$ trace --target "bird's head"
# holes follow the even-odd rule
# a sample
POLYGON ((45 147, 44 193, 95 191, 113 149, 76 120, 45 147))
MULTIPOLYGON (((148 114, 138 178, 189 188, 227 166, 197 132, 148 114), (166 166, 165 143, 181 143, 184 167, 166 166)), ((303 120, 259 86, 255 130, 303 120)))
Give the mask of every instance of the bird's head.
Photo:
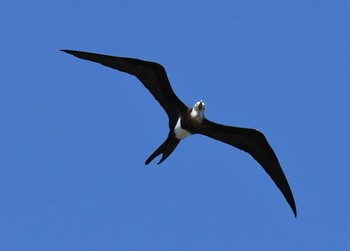
POLYGON ((201 100, 197 102, 194 106, 192 110, 191 115, 192 118, 196 118, 202 120, 204 118, 205 104, 202 100, 201 100))
POLYGON ((205 103, 201 100, 199 101, 194 105, 193 109, 197 111, 197 112, 204 113, 205 109, 205 103))

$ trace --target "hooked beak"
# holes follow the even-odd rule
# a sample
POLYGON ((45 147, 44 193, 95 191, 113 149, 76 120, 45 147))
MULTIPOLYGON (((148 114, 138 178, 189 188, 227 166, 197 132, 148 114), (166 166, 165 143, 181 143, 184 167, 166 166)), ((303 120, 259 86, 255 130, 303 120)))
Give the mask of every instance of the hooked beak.
POLYGON ((201 100, 198 106, 199 110, 202 110, 203 106, 203 104, 202 100, 201 100))

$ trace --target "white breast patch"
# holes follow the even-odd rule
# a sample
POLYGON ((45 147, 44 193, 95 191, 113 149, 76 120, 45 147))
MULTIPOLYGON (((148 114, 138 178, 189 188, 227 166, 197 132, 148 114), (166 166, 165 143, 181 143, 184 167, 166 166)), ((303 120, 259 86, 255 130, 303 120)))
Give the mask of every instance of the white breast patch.
POLYGON ((181 118, 179 118, 176 125, 174 130, 176 138, 181 140, 191 135, 191 133, 186 130, 182 128, 181 127, 181 118))

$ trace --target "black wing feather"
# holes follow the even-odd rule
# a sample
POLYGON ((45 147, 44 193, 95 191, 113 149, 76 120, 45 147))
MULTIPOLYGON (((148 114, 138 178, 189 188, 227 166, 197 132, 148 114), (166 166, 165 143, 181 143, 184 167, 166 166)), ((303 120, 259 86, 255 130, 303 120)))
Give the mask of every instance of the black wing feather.
POLYGON ((105 66, 130 74, 136 76, 151 93, 163 108, 169 117, 169 126, 174 127, 179 116, 179 114, 189 108, 177 97, 172 89, 165 70, 163 66, 154 62, 150 62, 132 58, 118 57, 86 52, 70 50, 60 50, 73 55, 79 58, 99 63, 105 66))
POLYGON ((198 133, 213 138, 238 148, 250 154, 265 170, 283 194, 286 200, 292 209, 296 217, 297 212, 294 198, 287 180, 280 165, 276 155, 263 134, 257 130, 253 129, 234 127, 218 124, 205 119, 198 133))

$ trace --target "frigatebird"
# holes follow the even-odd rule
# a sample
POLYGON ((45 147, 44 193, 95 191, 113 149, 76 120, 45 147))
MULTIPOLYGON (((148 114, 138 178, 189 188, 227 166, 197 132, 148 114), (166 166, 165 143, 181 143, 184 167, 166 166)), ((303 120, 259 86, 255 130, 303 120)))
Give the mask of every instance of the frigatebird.
POLYGON ((204 116, 205 106, 204 102, 200 100, 191 108, 187 106, 177 97, 172 88, 169 81, 164 67, 158 63, 132 58, 112 56, 73 50, 60 50, 82 59, 92 61, 117 70, 133 75, 138 78, 141 82, 150 92, 163 108, 169 117, 168 125, 170 130, 166 139, 150 156, 145 162, 146 166, 157 156, 162 155, 159 164, 166 160, 184 138, 194 134, 201 134, 228 144, 248 153, 261 165, 280 190, 293 211, 296 218, 297 213, 294 198, 287 180, 276 155, 265 137, 260 131, 253 129, 222 125, 209 120, 204 116))

